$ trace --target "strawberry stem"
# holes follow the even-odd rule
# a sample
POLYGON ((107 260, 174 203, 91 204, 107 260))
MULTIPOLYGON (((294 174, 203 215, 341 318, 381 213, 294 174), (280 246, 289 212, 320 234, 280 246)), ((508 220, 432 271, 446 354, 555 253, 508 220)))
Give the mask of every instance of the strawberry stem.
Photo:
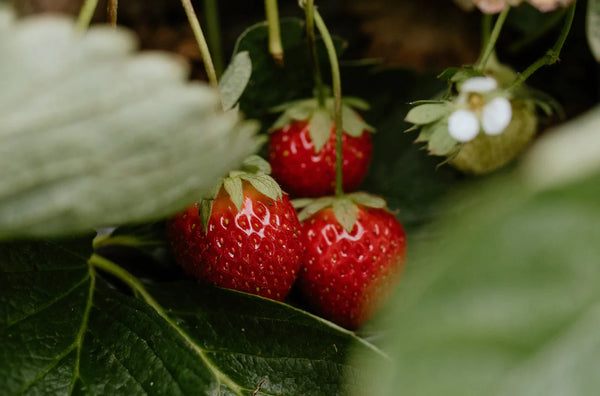
POLYGON ((323 39, 327 52, 330 61, 334 99, 334 119, 336 138, 336 173, 335 190, 336 196, 343 196, 343 157, 342 136, 343 132, 342 117, 342 94, 340 70, 336 50, 331 36, 319 12, 316 8, 314 11, 315 24, 323 39))
POLYGON ((107 5, 107 12, 109 24, 114 27, 118 26, 117 25, 118 2, 118 1, 119 0, 108 0, 107 5))
POLYGON ((508 5, 505 10, 500 13, 497 19, 493 29, 488 39, 480 58, 476 64, 475 69, 482 72, 485 68, 490 57, 494 51, 495 47, 497 41, 505 21, 510 10, 508 5))
POLYGON ((217 77, 220 78, 224 68, 224 62, 221 38, 221 30, 218 4, 217 0, 205 0, 203 3, 204 17, 206 28, 207 38, 210 50, 213 56, 214 65, 217 77))
POLYGON ((318 57, 315 39, 314 24, 314 0, 307 0, 305 4, 306 24, 306 28, 307 40, 313 69, 313 73, 315 84, 317 100, 318 100, 319 107, 323 108, 325 105, 325 90, 323 84, 322 77, 318 57))
POLYGON ((82 30, 86 30, 89 26, 92 18, 97 6, 98 0, 85 0, 84 4, 80 10, 76 24, 77 28, 82 30))
POLYGON ((536 71, 540 68, 547 65, 551 65, 557 62, 563 46, 571 29, 572 23, 574 19, 576 3, 573 2, 569 9, 559 36, 557 40, 551 49, 547 51, 545 55, 540 58, 532 64, 524 71, 517 78, 508 89, 511 90, 516 88, 524 82, 536 71))
POLYGON ((218 87, 218 82, 217 77, 208 46, 206 39, 201 28, 200 24, 193 7, 191 0, 181 0, 182 4, 195 37, 199 48, 208 78, 211 85, 216 88, 218 87))
POLYGON ((283 65, 284 59, 283 46, 282 46, 280 30, 278 5, 277 0, 265 0, 265 9, 268 28, 269 42, 269 51, 277 64, 279 65, 283 65))

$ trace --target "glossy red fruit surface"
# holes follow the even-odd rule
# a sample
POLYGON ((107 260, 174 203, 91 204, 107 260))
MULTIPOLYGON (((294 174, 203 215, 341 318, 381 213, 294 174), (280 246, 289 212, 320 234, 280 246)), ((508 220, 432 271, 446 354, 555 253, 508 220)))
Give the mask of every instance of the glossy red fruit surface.
POLYGON ((332 209, 321 210, 303 222, 301 238, 305 248, 305 254, 299 278, 299 288, 309 303, 318 314, 349 329, 358 327, 373 315, 395 286, 404 267, 406 243, 404 230, 396 218, 385 210, 359 206, 359 215, 352 232, 348 232, 337 222, 332 209))
MULTIPOLYGON (((280 184, 283 190, 287 192, 293 197, 315 197, 333 194, 335 187, 335 129, 332 125, 331 136, 319 153, 315 153, 314 145, 309 134, 308 121, 296 121, 272 133, 270 139, 268 158, 272 168, 272 175, 280 184)), ((365 177, 372 157, 372 143, 371 134, 366 131, 359 137, 353 137, 345 133, 343 135, 343 189, 348 192, 356 190, 365 177)))
POLYGON ((302 248, 299 239, 299 231, 300 225, 295 211, 286 194, 279 200, 274 200, 257 191, 247 182, 243 182, 244 199, 242 208, 239 212, 222 187, 214 203, 206 234, 200 221, 198 204, 193 206, 170 220, 167 226, 168 236, 177 262, 191 275, 203 282, 223 287, 251 293, 279 301, 283 300, 290 290, 297 276, 301 262, 302 248))

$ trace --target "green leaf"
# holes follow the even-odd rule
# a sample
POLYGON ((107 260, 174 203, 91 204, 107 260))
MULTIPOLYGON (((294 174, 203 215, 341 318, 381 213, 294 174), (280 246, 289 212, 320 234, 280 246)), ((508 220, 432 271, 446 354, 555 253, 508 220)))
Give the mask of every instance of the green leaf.
POLYGON ((314 112, 309 122, 309 134, 313 142, 316 154, 317 152, 318 154, 330 138, 332 133, 332 122, 330 112, 325 109, 318 108, 314 112))
POLYGON ((245 174, 241 176, 241 179, 245 180, 251 183, 254 188, 260 192, 273 200, 277 200, 281 199, 282 195, 282 191, 279 185, 271 176, 263 174, 256 175, 252 174, 245 174))
POLYGON ((71 19, 54 17, 37 17, 20 20, 0 34, 0 86, 0 170, 0 238, 33 237, 87 232, 95 227, 152 221, 166 217, 196 201, 227 171, 238 166, 245 157, 257 150, 260 141, 255 135, 258 128, 255 123, 240 123, 237 114, 222 113, 217 92, 204 85, 187 83, 187 67, 173 56, 156 53, 133 55, 134 41, 131 33, 106 27, 93 27, 84 35, 75 29, 71 19))
MULTIPOLYGON (((268 50, 268 28, 266 22, 262 22, 250 27, 239 37, 233 53, 249 51, 253 69, 251 78, 248 86, 240 100, 240 107, 243 113, 252 118, 262 118, 270 113, 270 109, 281 104, 300 98, 312 97, 314 84, 311 61, 306 41, 304 21, 297 18, 281 18, 280 22, 281 38, 285 56, 285 63, 283 67, 275 62, 268 50)), ((318 57, 322 70, 328 70, 329 64, 322 40, 317 40, 318 57)), ((334 41, 338 54, 342 53, 346 45, 340 38, 334 37, 334 41)))
POLYGON ((372 393, 380 395, 409 395, 463 395, 467 394, 520 395, 540 395, 544 394, 581 395, 595 394, 600 384, 596 371, 600 362, 598 330, 600 323, 600 271, 597 264, 600 253, 600 173, 596 172, 575 183, 548 190, 535 192, 519 173, 514 172, 507 178, 497 179, 449 202, 455 213, 429 229, 438 236, 435 241, 422 242, 410 253, 412 258, 396 295, 390 303, 388 313, 384 317, 391 336, 385 343, 385 350, 392 355, 396 365, 371 365, 367 374, 372 393))
POLYGON ((248 51, 243 51, 234 55, 229 65, 224 72, 219 82, 219 89, 221 93, 221 98, 223 109, 226 111, 234 107, 243 93, 250 79, 252 72, 252 63, 248 51))
POLYGON ((238 211, 241 211, 243 205, 244 199, 242 181, 240 177, 229 177, 224 180, 223 186, 225 190, 236 207, 238 211))
POLYGON ((587 5, 586 28, 588 43, 593 54, 597 62, 600 62, 600 0, 589 0, 587 5))
POLYGON ((92 268, 87 262, 90 244, 87 240, 87 249, 61 243, 20 243, 0 246, 0 387, 4 393, 77 394, 225 394, 250 396, 260 387, 258 394, 343 394, 353 390, 364 392, 362 374, 345 361, 350 347, 356 347, 375 359, 384 358, 375 348, 335 325, 286 305, 246 294, 200 286, 193 282, 160 283, 146 286, 127 273, 118 275, 135 287, 135 296, 120 292, 126 285, 110 283, 104 277, 99 261, 92 268), (350 373, 354 378, 350 385, 342 384, 343 373, 350 373))
POLYGON ((354 202, 346 197, 336 199, 333 203, 333 211, 335 216, 337 220, 344 228, 347 232, 351 232, 355 225, 358 218, 358 208, 354 202))
POLYGON ((451 137, 448 131, 447 123, 443 122, 439 122, 431 125, 431 134, 428 141, 428 148, 431 154, 440 156, 448 154, 454 150, 459 143, 458 141, 451 137))
POLYGON ((420 105, 411 109, 406 116, 406 121, 415 124, 427 124, 436 121, 445 116, 450 112, 451 108, 448 104, 438 104, 431 103, 420 105))

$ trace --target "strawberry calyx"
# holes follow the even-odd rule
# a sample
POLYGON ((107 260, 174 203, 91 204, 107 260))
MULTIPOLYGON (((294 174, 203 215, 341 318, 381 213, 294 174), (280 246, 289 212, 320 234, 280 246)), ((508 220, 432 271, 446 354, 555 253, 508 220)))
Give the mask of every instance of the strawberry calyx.
POLYGON ((383 198, 360 191, 340 196, 327 196, 314 199, 310 198, 305 198, 292 200, 293 206, 297 209, 301 209, 298 215, 300 222, 304 221, 321 210, 328 208, 332 208, 335 218, 346 231, 351 232, 357 222, 359 211, 358 205, 371 208, 382 209, 386 208, 386 202, 383 198))
MULTIPOLYGON (((334 98, 329 97, 325 101, 324 106, 320 106, 318 100, 314 98, 298 100, 286 103, 271 109, 275 113, 280 112, 284 112, 269 129, 269 132, 274 132, 295 121, 309 121, 309 133, 314 145, 316 153, 319 153, 330 137, 331 133, 331 126, 334 121, 334 98)), ((370 107, 368 103, 360 98, 352 97, 346 97, 342 99, 342 123, 344 127, 344 132, 353 137, 360 137, 366 131, 371 133, 375 132, 375 128, 365 122, 356 110, 368 110, 370 107)))
POLYGON ((222 178, 211 190, 209 194, 200 201, 200 218, 204 231, 208 232, 208 225, 212 212, 214 202, 222 188, 223 188, 239 212, 241 210, 244 202, 243 182, 245 181, 251 184, 257 191, 274 200, 280 200, 283 193, 278 183, 270 176, 271 170, 270 164, 259 156, 253 155, 244 160, 240 169, 230 171, 227 177, 222 178))

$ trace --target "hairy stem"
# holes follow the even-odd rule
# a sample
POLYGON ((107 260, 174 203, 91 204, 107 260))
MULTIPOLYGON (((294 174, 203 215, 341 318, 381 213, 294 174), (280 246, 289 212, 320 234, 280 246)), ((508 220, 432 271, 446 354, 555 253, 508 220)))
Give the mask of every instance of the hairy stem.
POLYGON ((207 75, 211 85, 216 88, 218 87, 218 81, 214 66, 206 39, 201 28, 200 23, 194 10, 191 0, 181 0, 182 4, 195 37, 200 51, 207 75))
POLYGON ((114 27, 118 26, 117 25, 118 4, 118 0, 108 0, 107 3, 107 12, 109 24, 114 27))
POLYGON ((342 116, 342 94, 340 70, 336 50, 331 36, 319 12, 315 8, 314 13, 315 24, 323 39, 329 59, 331 67, 332 82, 334 98, 334 119, 336 138, 336 173, 335 192, 337 196, 343 196, 343 156, 342 137, 343 133, 342 116))
POLYGON ((85 0, 85 1, 79 13, 76 24, 77 28, 84 30, 88 28, 90 24, 92 18, 97 6, 98 0, 85 0))
POLYGON ((218 1, 216 0, 204 0, 204 18, 206 25, 208 44, 213 57, 215 71, 218 78, 220 77, 224 69, 224 59, 221 38, 221 31, 218 1))
POLYGON ((574 1, 568 11, 560 34, 557 40, 551 49, 547 51, 545 55, 540 58, 523 71, 508 89, 511 90, 516 88, 524 82, 535 72, 540 68, 547 65, 551 65, 555 63, 559 60, 559 56, 570 31, 575 14, 576 3, 574 1))
POLYGON ((265 0, 265 10, 268 27, 269 43, 269 51, 278 65, 283 65, 284 59, 283 47, 282 44, 280 31, 279 16, 278 5, 277 0, 265 0))
POLYGON ((325 90, 323 84, 321 72, 318 57, 316 45, 314 25, 314 0, 307 0, 305 4, 307 39, 313 70, 313 74, 315 85, 315 89, 318 103, 321 108, 325 106, 325 90))
POLYGON ((507 6, 505 10, 500 13, 497 19, 493 29, 486 43, 483 51, 479 60, 475 65, 475 69, 482 72, 485 68, 490 57, 494 51, 495 47, 497 41, 505 21, 510 10, 510 7, 507 6))

